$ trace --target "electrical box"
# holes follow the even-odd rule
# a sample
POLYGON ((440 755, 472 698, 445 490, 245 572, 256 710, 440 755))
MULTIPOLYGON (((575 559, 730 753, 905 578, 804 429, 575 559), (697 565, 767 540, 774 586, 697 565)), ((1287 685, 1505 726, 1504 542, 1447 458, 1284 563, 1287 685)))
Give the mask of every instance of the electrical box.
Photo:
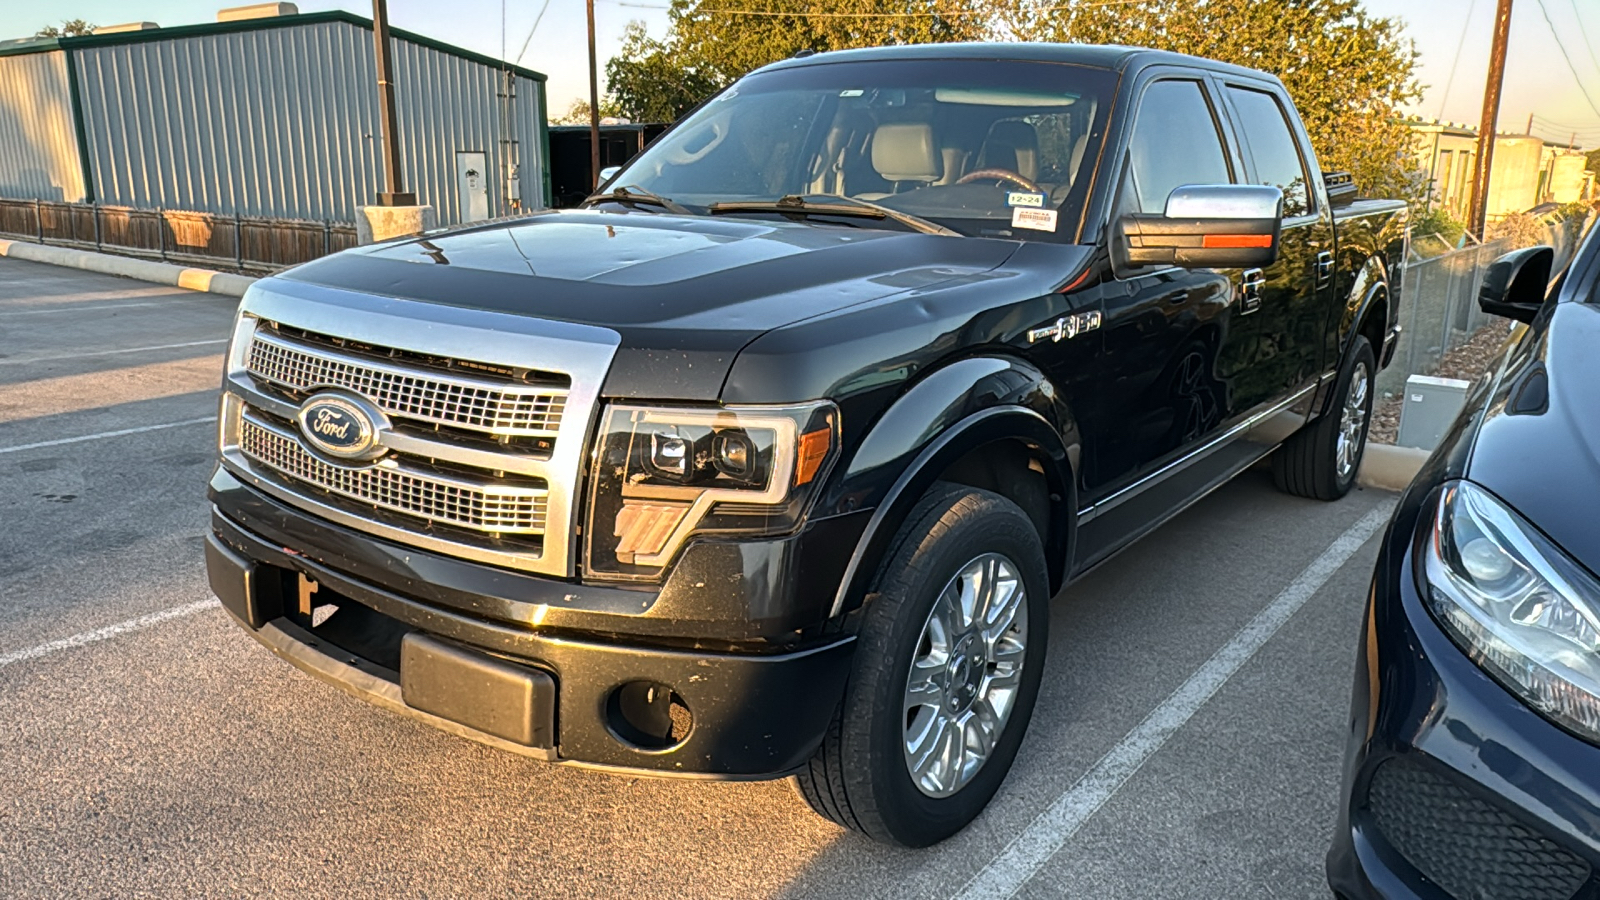
POLYGON ((1403 446, 1432 450, 1436 447, 1446 431, 1453 423, 1463 408, 1470 383, 1463 380, 1417 375, 1410 375, 1406 382, 1396 443, 1403 446))

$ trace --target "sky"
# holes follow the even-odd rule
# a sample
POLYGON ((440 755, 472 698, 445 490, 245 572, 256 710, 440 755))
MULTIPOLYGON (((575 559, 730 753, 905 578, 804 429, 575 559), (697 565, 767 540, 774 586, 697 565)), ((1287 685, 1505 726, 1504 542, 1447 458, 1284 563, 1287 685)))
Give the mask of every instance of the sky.
MULTIPOLYGON (((1515 0, 1499 130, 1523 132, 1531 113, 1537 115, 1534 132, 1545 138, 1565 141, 1575 131, 1581 145, 1600 148, 1600 3, 1595 0, 1515 0)), ((587 94, 585 6, 575 0, 388 0, 391 24, 489 55, 509 59, 549 75, 547 89, 553 117, 587 94)), ((1480 114, 1496 0, 1364 0, 1370 14, 1401 18, 1420 55, 1419 75, 1426 92, 1413 111, 1430 119, 1476 123, 1480 114)), ((228 3, 209 0, 0 0, 0 28, 20 36, 62 19, 83 18, 100 25, 139 20, 175 25, 214 21, 216 9, 228 3)), ((639 20, 657 37, 666 32, 666 0, 596 0, 596 30, 603 91, 604 61, 619 49, 623 29, 630 20, 639 20)), ((371 5, 359 0, 301 0, 301 12, 338 8, 370 16, 371 5)))

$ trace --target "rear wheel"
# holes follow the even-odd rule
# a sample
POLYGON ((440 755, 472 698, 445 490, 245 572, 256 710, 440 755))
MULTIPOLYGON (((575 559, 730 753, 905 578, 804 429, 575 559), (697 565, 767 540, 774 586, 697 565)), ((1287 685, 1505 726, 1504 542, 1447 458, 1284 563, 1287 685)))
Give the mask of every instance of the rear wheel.
POLYGON ((1333 404, 1325 414, 1296 433, 1278 450, 1273 459, 1274 480, 1280 489, 1295 495, 1325 500, 1342 498, 1353 486, 1364 455, 1373 402, 1373 381, 1376 371, 1375 354, 1366 337, 1356 336, 1337 379, 1333 404))
POLYGON ((887 843, 918 847, 930 845, 955 833, 978 815, 996 792, 1011 765, 1031 715, 1041 676, 1047 635, 1048 585, 1041 541, 1029 517, 1012 502, 992 492, 941 484, 922 500, 905 523, 877 576, 861 626, 853 669, 845 697, 816 756, 794 779, 800 794, 815 811, 841 825, 887 843))

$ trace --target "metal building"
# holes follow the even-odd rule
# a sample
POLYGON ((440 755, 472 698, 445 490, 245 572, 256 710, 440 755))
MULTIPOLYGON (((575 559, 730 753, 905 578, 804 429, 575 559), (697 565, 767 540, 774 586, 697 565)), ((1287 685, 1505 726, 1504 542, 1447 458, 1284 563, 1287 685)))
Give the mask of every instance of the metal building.
MULTIPOLYGON (((360 206, 374 203, 381 182, 380 137, 371 20, 333 11, 0 44, 0 198, 349 223, 360 206)), ((544 75, 401 30, 391 28, 401 157, 406 188, 436 208, 441 225, 481 219, 549 205, 544 75)))

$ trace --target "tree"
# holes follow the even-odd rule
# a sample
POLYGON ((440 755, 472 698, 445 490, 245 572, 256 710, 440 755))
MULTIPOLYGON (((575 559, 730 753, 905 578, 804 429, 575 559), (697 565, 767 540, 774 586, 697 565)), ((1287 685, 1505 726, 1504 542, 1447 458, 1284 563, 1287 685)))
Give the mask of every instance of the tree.
POLYGON ((761 4, 734 0, 672 0, 667 36, 659 41, 649 37, 639 23, 630 23, 621 51, 607 65, 608 85, 628 115, 638 121, 671 121, 748 71, 806 50, 819 52, 860 47, 983 39, 991 36, 992 0, 762 0, 761 4), (726 11, 735 7, 749 12, 737 14, 726 11))
MULTIPOLYGON (((573 100, 566 112, 551 120, 551 124, 562 125, 589 125, 591 121, 589 100, 578 98, 573 100)), ((625 116, 615 98, 603 94, 600 105, 601 118, 619 118, 625 116)))
POLYGON ((41 29, 32 36, 36 38, 55 38, 87 35, 92 33, 97 26, 83 19, 63 20, 61 26, 49 25, 41 29))
POLYGON ((614 98, 621 114, 636 122, 672 122, 726 84, 689 63, 665 43, 650 38, 639 21, 628 23, 620 53, 607 62, 606 73, 609 94, 614 98))
POLYGON ((1359 187, 1369 195, 1419 198, 1422 186, 1411 151, 1411 135, 1402 120, 1401 107, 1421 96, 1415 73, 1417 54, 1411 41, 1402 38, 1399 19, 1369 16, 1359 0, 1153 0, 1115 5, 1083 4, 1061 11, 1059 0, 1016 0, 1007 22, 1014 33, 1027 39, 1145 46, 1202 56, 1269 72, 1283 80, 1300 113, 1324 169, 1351 171, 1359 187))
POLYGON ((1600 175, 1600 149, 1588 151, 1586 168, 1600 175))

